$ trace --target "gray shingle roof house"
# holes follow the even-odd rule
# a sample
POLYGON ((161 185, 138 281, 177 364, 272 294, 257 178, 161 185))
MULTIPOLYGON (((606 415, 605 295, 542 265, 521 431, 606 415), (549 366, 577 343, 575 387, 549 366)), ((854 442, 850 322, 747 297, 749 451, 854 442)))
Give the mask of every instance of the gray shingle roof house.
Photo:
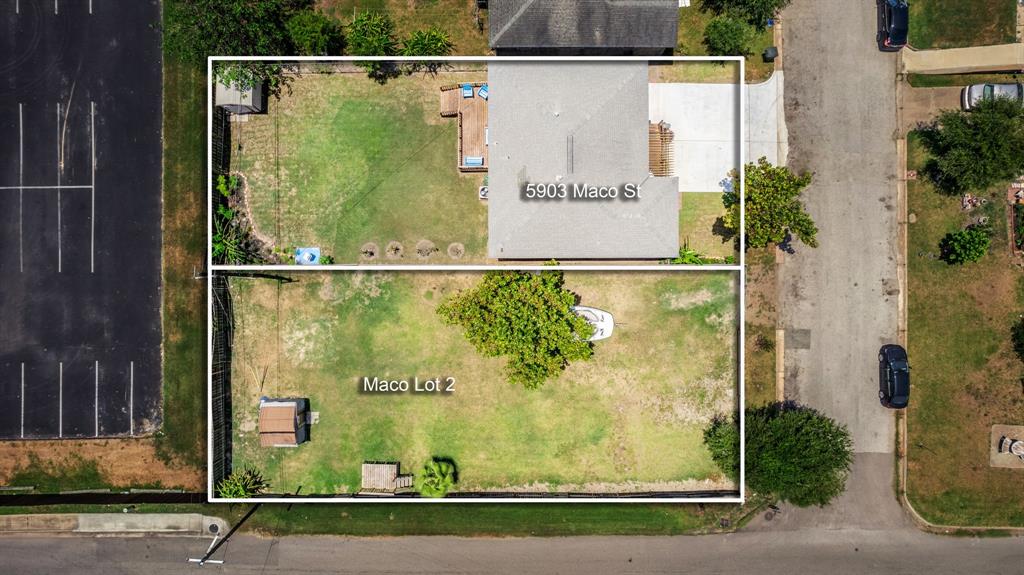
POLYGON ((489 97, 488 256, 497 259, 657 259, 677 256, 679 247, 679 198, 677 177, 652 177, 650 170, 648 66, 645 62, 518 61, 489 63, 488 72, 489 97), (584 186, 618 187, 618 197, 601 199, 573 198, 575 190, 584 186), (564 198, 534 200, 528 197, 527 184, 542 184, 558 193, 564 188, 564 198), (628 198, 627 183, 637 186, 640 198, 628 198))
POLYGON ((490 45, 499 55, 528 54, 599 55, 671 55, 677 43, 679 9, 678 0, 488 0, 490 45))

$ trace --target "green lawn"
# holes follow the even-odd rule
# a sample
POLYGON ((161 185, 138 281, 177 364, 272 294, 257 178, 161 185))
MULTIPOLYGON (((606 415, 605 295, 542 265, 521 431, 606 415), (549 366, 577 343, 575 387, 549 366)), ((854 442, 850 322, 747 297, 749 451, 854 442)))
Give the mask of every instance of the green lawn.
MULTIPOLYGON (((940 195, 925 181, 913 181, 908 184, 909 212, 917 218, 909 227, 908 255, 909 299, 908 351, 914 370, 911 406, 908 412, 908 496, 916 509, 928 520, 940 524, 993 526, 1024 525, 1024 507, 1021 503, 1020 471, 988 467, 989 436, 991 424, 1024 424, 1024 404, 1021 393, 1022 366, 1011 350, 1010 327, 1024 307, 1024 287, 1019 270, 1012 265, 1006 240, 1005 187, 993 189, 983 212, 966 214, 960 210, 959 199, 940 195), (959 267, 934 259, 941 238, 977 215, 988 215, 995 231, 991 251, 983 261, 959 267)), ((927 154, 912 134, 908 146, 908 169, 921 169, 927 154)))
POLYGON ((454 44, 454 54, 465 55, 486 55, 490 52, 488 44, 487 10, 480 11, 482 28, 477 26, 475 0, 322 0, 318 4, 323 12, 333 16, 345 24, 352 21, 354 13, 360 10, 387 11, 395 23, 397 33, 400 39, 414 31, 436 26, 449 33, 454 44))
MULTIPOLYGON (((401 503, 387 504, 302 504, 298 505, 264 504, 245 525, 243 530, 271 536, 300 535, 384 536, 439 535, 470 537, 496 537, 614 535, 654 536, 699 534, 733 530, 740 526, 765 503, 756 497, 746 505, 644 504, 482 504, 451 504, 429 505, 401 503), (722 519, 730 520, 728 526, 721 526, 722 519)), ((178 504, 174 505, 139 504, 130 507, 137 513, 198 513, 221 517, 233 525, 250 507, 242 505, 178 504)), ((81 505, 26 506, 0 506, 0 515, 46 513, 121 513, 126 505, 85 506, 81 505)))
POLYGON ((205 130, 205 74, 201 69, 185 65, 167 57, 164 61, 164 89, 163 264, 163 426, 157 437, 157 451, 166 459, 202 468, 205 462, 206 365, 205 360, 205 286, 193 278, 193 266, 201 266, 205 260, 205 130))
POLYGON ((917 0, 911 2, 909 44, 918 49, 965 47, 1009 43, 1015 42, 1016 0, 917 0))
MULTIPOLYGON (((698 2, 694 2, 692 6, 679 9, 678 43, 676 54, 682 56, 700 56, 707 55, 707 50, 703 43, 705 26, 714 17, 713 13, 701 11, 698 2)), ((774 64, 764 62, 761 56, 764 49, 774 44, 773 29, 760 30, 751 46, 751 55, 746 58, 746 81, 750 83, 760 82, 770 77, 774 70, 774 64)), ((730 66, 714 63, 696 63, 686 69, 691 75, 689 81, 702 82, 734 82, 735 73, 730 66)))
POLYGON ((486 249, 486 205, 477 198, 483 174, 461 174, 457 168, 457 119, 439 117, 440 85, 486 79, 485 72, 467 71, 399 77, 382 86, 358 72, 298 76, 291 85, 291 93, 269 103, 269 112, 233 125, 232 170, 243 173, 248 180, 250 205, 258 234, 274 242, 277 248, 290 251, 297 246, 320 246, 339 262, 359 262, 363 245, 373 242, 378 247, 376 263, 462 263, 483 261, 486 249), (432 242, 439 250, 427 259, 417 257, 417 245, 424 240, 432 242), (390 242, 399 242, 405 250, 403 259, 388 259, 384 253, 390 242), (448 256, 447 247, 454 242, 464 245, 465 255, 456 261, 448 256))
POLYGON ((715 257, 736 256, 735 243, 731 238, 724 237, 720 231, 722 226, 717 225, 718 220, 726 213, 722 201, 722 194, 717 192, 688 192, 681 194, 680 227, 681 245, 685 244, 699 253, 708 256, 715 257))
POLYGON ((987 73, 983 74, 953 74, 943 75, 921 74, 908 74, 908 80, 911 86, 919 88, 961 86, 965 86, 980 83, 1011 83, 1023 81, 1024 75, 1018 74, 1006 74, 987 73))
POLYGON ((566 274, 566 287, 580 295, 582 304, 607 309, 619 321, 614 336, 596 344, 593 360, 571 365, 561 377, 532 392, 509 384, 501 377, 503 360, 479 357, 457 328, 442 325, 434 309, 445 296, 473 285, 478 274, 393 273, 383 274, 341 273, 295 276, 302 281, 279 287, 269 280, 231 279, 236 322, 232 374, 234 425, 234 467, 253 464, 265 472, 276 492, 341 493, 358 490, 360 464, 366 460, 400 461, 406 471, 417 471, 430 456, 452 457, 458 465, 461 490, 551 490, 636 491, 656 485, 678 489, 708 489, 711 484, 727 485, 702 445, 702 428, 712 416, 735 409, 735 276, 727 273, 656 274, 650 273, 566 274), (259 396, 309 397, 320 418, 309 443, 293 450, 259 448, 255 430, 259 396), (455 376, 454 394, 367 395, 357 391, 363 376, 399 379, 455 376))

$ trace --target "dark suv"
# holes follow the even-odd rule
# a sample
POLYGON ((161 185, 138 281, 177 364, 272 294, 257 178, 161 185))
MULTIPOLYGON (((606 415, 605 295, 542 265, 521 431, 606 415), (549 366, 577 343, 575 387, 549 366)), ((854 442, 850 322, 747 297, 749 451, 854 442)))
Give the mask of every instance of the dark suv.
POLYGON ((879 50, 897 52, 907 44, 909 15, 909 8, 907 0, 877 0, 879 14, 878 18, 879 28, 877 39, 879 50))
POLYGON ((879 399, 883 405, 890 408, 899 409, 905 408, 908 403, 910 390, 909 375, 909 366, 906 352, 903 347, 895 344, 883 345, 879 352, 879 399))

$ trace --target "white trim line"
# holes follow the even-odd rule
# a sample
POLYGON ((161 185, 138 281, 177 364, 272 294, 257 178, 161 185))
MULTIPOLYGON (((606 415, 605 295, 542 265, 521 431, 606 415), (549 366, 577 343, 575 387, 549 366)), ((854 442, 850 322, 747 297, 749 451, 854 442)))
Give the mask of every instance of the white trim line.
MULTIPOLYGON (((215 62, 250 61, 279 62, 285 63, 309 61, 333 62, 374 61, 400 62, 407 61, 457 62, 564 61, 597 62, 601 61, 733 62, 739 62, 739 132, 740 228, 738 264, 697 266, 656 264, 562 265, 555 266, 506 264, 502 265, 390 265, 338 264, 318 266, 247 266, 213 265, 211 251, 207 245, 207 269, 212 271, 255 271, 267 273, 305 271, 309 272, 350 271, 429 271, 445 273, 460 271, 483 272, 497 270, 541 271, 554 269, 576 271, 593 271, 611 273, 626 271, 649 272, 730 271, 739 273, 739 365, 737 377, 740 438, 740 469, 738 495, 734 497, 683 498, 679 497, 544 497, 523 499, 489 497, 425 499, 365 498, 294 498, 226 499, 217 497, 213 479, 213 435, 212 398, 213 348, 212 314, 213 306, 212 281, 207 281, 207 442, 207 485, 208 501, 212 503, 250 503, 254 501, 272 503, 591 503, 745 503, 745 392, 744 388, 745 364, 745 244, 745 176, 747 119, 744 95, 747 88, 745 77, 745 61, 743 57, 678 56, 662 57, 629 56, 615 57, 527 56, 488 57, 474 56, 423 57, 411 56, 284 57, 273 56, 210 56, 207 63, 207 165, 212 165, 213 68, 215 62)), ((207 209, 207 238, 212 237, 212 210, 207 209)), ((212 170, 207 171, 207 190, 213 192, 212 170)))

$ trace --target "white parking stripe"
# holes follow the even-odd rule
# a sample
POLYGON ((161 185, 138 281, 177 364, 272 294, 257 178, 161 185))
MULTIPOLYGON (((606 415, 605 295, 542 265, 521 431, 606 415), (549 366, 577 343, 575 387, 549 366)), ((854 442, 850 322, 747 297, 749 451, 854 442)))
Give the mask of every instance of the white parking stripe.
POLYGON ((58 0, 54 0, 54 12, 56 14, 54 15, 59 14, 58 5, 58 0))
MULTIPOLYGON (((90 252, 90 273, 94 273, 95 235, 95 175, 96 167, 95 144, 95 103, 90 101, 91 111, 90 122, 91 144, 91 163, 92 167, 91 186, 91 210, 90 223, 91 229, 90 252)), ((90 1, 90 14, 92 11, 92 2, 90 1)))
POLYGON ((21 366, 21 389, 20 398, 21 406, 20 429, 20 437, 24 439, 24 417, 25 395, 25 377, 24 364, 22 361, 21 366))
POLYGON ((58 253, 58 273, 62 272, 62 254, 61 221, 61 186, 60 182, 62 163, 63 162, 61 140, 61 119, 60 115, 61 109, 59 101, 57 104, 57 144, 58 148, 57 153, 57 223, 58 253))
POLYGON ((130 383, 129 404, 130 426, 130 435, 134 436, 133 400, 134 392, 134 361, 130 361, 130 383))
POLYGON ((23 105, 19 102, 19 266, 20 272, 24 272, 23 259, 23 164, 23 105))
POLYGON ((63 405, 62 401, 63 395, 63 372, 62 361, 59 364, 59 437, 63 437, 63 405))
POLYGON ((98 386, 99 382, 98 377, 98 360, 94 362, 95 391, 94 400, 94 417, 95 425, 94 430, 94 434, 97 438, 99 434, 98 415, 98 386))
MULTIPOLYGON (((35 186, 0 186, 0 190, 46 190, 57 189, 58 185, 39 185, 35 186)), ((59 185, 60 190, 79 189, 91 189, 92 185, 59 185)))

